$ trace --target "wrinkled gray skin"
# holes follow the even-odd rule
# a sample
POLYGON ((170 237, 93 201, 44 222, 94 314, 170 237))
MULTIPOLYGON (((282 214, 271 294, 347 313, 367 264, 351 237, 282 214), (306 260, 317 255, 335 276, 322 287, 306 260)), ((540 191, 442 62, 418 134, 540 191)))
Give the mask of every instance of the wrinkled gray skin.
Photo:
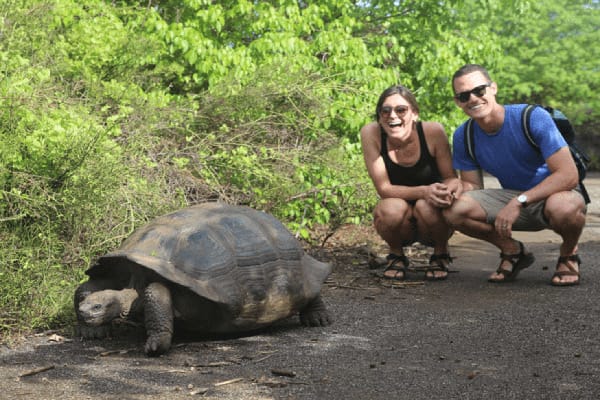
POLYGON ((145 351, 148 356, 157 356, 169 351, 176 324, 189 331, 203 333, 234 333, 256 330, 298 313, 304 326, 328 326, 332 321, 320 296, 320 287, 331 271, 331 265, 320 262, 304 253, 300 245, 284 226, 272 216, 246 207, 208 203, 187 208, 159 218, 136 231, 117 251, 103 256, 86 272, 91 278, 76 290, 74 300, 81 335, 87 339, 102 338, 110 335, 112 322, 121 319, 143 322, 147 335, 145 351))

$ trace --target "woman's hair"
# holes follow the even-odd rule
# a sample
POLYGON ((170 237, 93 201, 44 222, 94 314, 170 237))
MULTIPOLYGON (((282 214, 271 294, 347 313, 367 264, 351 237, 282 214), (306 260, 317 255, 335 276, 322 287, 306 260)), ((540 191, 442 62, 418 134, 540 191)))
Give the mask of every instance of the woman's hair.
POLYGON ((393 95, 397 94, 404 98, 408 102, 412 109, 413 113, 419 114, 419 107, 416 99, 413 93, 409 89, 402 85, 398 84, 390 87, 383 91, 378 100, 376 107, 375 116, 375 120, 379 122, 379 115, 383 104, 386 98, 393 95))

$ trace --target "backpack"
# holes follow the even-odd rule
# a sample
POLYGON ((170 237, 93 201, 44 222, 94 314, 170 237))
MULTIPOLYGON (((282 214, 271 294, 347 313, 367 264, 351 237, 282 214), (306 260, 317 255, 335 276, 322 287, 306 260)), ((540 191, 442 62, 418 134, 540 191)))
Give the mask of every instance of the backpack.
MULTIPOLYGON (((527 105, 524 109, 521 117, 522 123, 522 128, 528 142, 538 151, 540 150, 530 133, 530 120, 532 111, 536 107, 541 107, 549 113, 558 129, 568 145, 579 174, 579 185, 586 204, 590 203, 590 197, 583 183, 588 167, 590 160, 587 154, 578 147, 575 142, 575 132, 573 126, 564 114, 560 111, 549 106, 527 105)), ((473 161, 477 162, 474 149, 474 133, 473 120, 469 119, 466 124, 465 129, 465 147, 467 153, 473 161)))

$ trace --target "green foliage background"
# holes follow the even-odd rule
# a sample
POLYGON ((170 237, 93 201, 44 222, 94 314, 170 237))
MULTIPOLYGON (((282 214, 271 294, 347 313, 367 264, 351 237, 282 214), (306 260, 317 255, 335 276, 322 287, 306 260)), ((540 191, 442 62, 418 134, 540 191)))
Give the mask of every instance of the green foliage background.
POLYGON ((343 223, 368 223, 376 197, 363 165, 358 138, 359 128, 371 119, 380 91, 399 82, 413 89, 420 103, 422 119, 440 121, 450 134, 463 118, 451 100, 450 75, 465 62, 486 64, 499 85, 502 101, 541 102, 559 107, 583 127, 598 126, 599 42, 600 11, 597 1, 560 0, 370 1, 325 0, 318 2, 290 1, 231 1, 4 0, 0 5, 0 241, 0 333, 71 325, 73 318, 71 295, 95 257, 114 248, 135 229, 155 216, 194 203, 217 200, 248 205, 271 212, 284 221, 296 235, 316 245, 343 223), (316 224, 329 227, 321 238, 312 229, 316 224))

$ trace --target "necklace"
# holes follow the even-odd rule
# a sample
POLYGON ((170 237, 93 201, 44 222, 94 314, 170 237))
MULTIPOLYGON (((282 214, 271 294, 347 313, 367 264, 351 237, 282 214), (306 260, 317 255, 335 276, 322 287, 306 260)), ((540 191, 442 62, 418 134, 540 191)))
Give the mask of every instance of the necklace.
POLYGON ((394 149, 392 146, 389 146, 389 149, 394 152, 397 153, 402 152, 411 151, 411 147, 413 147, 414 146, 412 142, 408 142, 410 143, 406 143, 400 146, 396 146, 394 149))

